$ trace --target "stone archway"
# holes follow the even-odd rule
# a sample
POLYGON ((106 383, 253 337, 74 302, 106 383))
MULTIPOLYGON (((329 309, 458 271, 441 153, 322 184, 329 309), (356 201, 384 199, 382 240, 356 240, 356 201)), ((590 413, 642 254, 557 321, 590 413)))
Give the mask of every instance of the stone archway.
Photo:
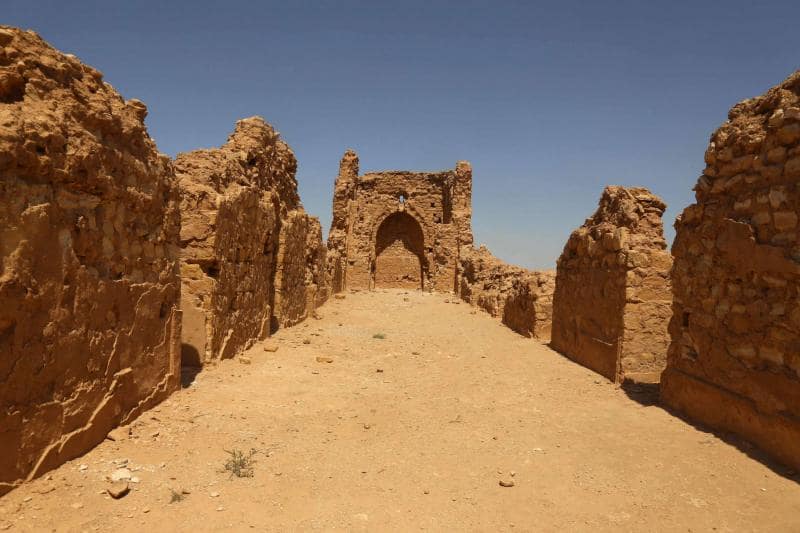
POLYGON ((373 265, 373 285, 377 288, 411 288, 416 289, 423 288, 425 274, 424 237, 422 229, 419 223, 414 217, 403 211, 399 211, 387 216, 381 223, 376 234, 375 245, 375 259, 373 265))

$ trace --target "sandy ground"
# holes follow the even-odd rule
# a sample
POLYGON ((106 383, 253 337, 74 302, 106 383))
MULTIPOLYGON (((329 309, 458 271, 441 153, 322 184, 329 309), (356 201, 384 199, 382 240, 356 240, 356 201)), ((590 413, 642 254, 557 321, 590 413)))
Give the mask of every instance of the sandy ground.
POLYGON ((198 374, 190 385, 132 424, 130 436, 101 444, 89 453, 0 499, 0 530, 29 531, 395 530, 474 531, 800 531, 800 484, 796 475, 766 462, 741 442, 728 443, 648 403, 649 395, 628 393, 533 340, 522 338, 483 313, 441 295, 396 292, 355 293, 329 302, 319 312, 322 317, 277 333, 278 352, 265 352, 260 343, 243 355, 251 364, 232 359, 198 374), (106 477, 126 462, 136 480, 129 495, 115 501, 105 494, 106 477), (229 451, 257 449, 252 477, 233 477, 223 469, 229 451), (317 362, 317 356, 333 358, 331 363, 317 362))

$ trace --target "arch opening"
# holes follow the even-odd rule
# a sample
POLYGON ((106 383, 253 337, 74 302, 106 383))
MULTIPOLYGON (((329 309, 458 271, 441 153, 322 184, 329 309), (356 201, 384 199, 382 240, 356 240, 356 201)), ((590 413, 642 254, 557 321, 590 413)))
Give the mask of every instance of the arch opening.
POLYGON ((424 287, 425 274, 424 237, 422 229, 418 221, 406 212, 396 212, 385 218, 380 225, 376 234, 373 270, 373 286, 377 288, 407 288, 420 289, 424 287))

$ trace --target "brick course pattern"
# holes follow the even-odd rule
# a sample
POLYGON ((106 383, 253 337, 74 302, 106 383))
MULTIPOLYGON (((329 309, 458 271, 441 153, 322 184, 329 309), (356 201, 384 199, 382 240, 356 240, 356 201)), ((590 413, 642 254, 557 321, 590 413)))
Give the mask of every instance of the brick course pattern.
POLYGON ((800 241, 797 236, 800 201, 800 71, 763 95, 741 102, 732 108, 727 121, 713 134, 705 155, 706 167, 695 187, 696 203, 686 208, 676 222, 677 234, 673 249, 675 263, 672 278, 674 301, 668 361, 662 380, 662 402, 694 419, 718 429, 738 433, 793 467, 800 468, 800 241))
POLYGON ((552 347, 568 357, 616 382, 630 380, 656 382, 664 367, 669 339, 667 331, 671 301, 669 273, 672 263, 663 235, 662 215, 666 207, 663 201, 646 189, 609 186, 603 192, 598 209, 582 226, 572 233, 557 264, 556 286, 553 300, 552 347))
POLYGON ((111 428, 128 422, 178 388, 180 379, 180 328, 178 260, 179 210, 173 167, 168 157, 158 153, 143 124, 147 109, 139 100, 125 100, 102 78, 102 74, 71 55, 59 53, 33 32, 0 26, 0 451, 0 494, 83 453, 103 440, 111 428))

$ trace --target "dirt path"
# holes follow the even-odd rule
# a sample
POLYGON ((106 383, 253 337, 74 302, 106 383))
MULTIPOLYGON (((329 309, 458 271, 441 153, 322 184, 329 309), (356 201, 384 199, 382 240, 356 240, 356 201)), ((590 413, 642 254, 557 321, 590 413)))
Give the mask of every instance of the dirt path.
POLYGON ((133 424, 131 436, 115 441, 107 440, 88 454, 0 499, 0 530, 20 531, 323 530, 470 530, 800 531, 800 483, 782 470, 777 472, 709 433, 702 432, 658 407, 634 401, 625 392, 536 342, 522 338, 466 304, 445 303, 446 296, 417 293, 381 292, 348 294, 344 300, 332 300, 319 311, 323 317, 276 334, 280 349, 272 354, 258 344, 245 355, 252 364, 231 360, 197 375, 193 383, 133 424), (252 478, 232 478, 221 469, 229 450, 259 450, 252 478), (125 461, 138 481, 126 497, 114 501, 104 493, 106 477, 125 461), (499 480, 515 482, 513 488, 500 487, 499 480), (316 362, 316 356, 333 358, 333 363, 316 362), (185 488, 181 501, 169 502, 185 488))

